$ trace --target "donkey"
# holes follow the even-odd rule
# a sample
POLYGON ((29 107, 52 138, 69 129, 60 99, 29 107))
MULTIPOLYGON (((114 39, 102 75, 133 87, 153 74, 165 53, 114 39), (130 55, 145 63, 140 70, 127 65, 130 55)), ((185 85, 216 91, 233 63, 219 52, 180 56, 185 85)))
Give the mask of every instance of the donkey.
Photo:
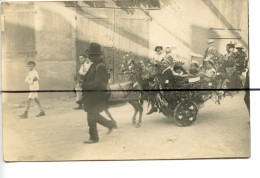
POLYGON ((112 105, 112 103, 119 102, 127 102, 133 106, 134 110, 134 114, 132 117, 132 124, 136 126, 138 129, 141 125, 142 121, 143 108, 143 105, 141 101, 141 94, 142 90, 140 82, 138 81, 138 77, 139 73, 134 73, 130 79, 130 81, 118 84, 114 84, 109 86, 108 88, 111 92, 110 96, 108 100, 109 105, 112 105), (139 118, 137 122, 136 123, 136 119, 138 112, 139 114, 139 118))

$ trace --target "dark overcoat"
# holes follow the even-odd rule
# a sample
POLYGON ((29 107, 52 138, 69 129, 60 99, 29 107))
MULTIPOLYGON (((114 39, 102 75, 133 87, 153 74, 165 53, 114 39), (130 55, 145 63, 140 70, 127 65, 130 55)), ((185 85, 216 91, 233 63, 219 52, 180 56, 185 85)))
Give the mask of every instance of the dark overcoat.
POLYGON ((162 89, 172 89, 174 80, 173 73, 171 69, 169 67, 167 70, 162 73, 160 77, 160 81, 162 86, 162 89))
POLYGON ((101 62, 94 62, 87 73, 84 79, 82 84, 83 94, 83 101, 84 109, 86 112, 95 113, 99 113, 103 111, 103 110, 107 108, 107 101, 108 93, 106 92, 107 88, 107 83, 108 75, 105 64, 101 62))

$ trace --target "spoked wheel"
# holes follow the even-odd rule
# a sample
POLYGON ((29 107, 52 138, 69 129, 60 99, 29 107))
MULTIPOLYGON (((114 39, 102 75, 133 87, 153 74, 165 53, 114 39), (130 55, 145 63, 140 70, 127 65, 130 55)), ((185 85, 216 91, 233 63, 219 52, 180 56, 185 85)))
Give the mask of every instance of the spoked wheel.
POLYGON ((183 101, 177 105, 174 112, 174 118, 180 126, 189 126, 196 121, 198 112, 198 107, 196 103, 192 101, 183 101))

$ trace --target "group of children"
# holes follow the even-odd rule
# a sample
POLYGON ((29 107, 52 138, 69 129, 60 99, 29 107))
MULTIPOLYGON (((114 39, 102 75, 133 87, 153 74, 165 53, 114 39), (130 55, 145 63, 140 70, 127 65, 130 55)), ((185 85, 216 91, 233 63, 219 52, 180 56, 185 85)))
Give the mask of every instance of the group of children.
POLYGON ((204 59, 203 62, 202 66, 200 66, 199 62, 193 60, 188 71, 183 67, 184 63, 182 62, 176 61, 171 54, 171 47, 167 47, 164 51, 162 46, 156 46, 155 48, 155 52, 156 52, 154 56, 150 62, 151 64, 160 65, 164 68, 163 70, 167 69, 165 68, 170 68, 172 71, 173 76, 187 77, 188 76, 199 76, 203 78, 204 79, 209 80, 216 75, 216 71, 214 67, 214 61, 209 58, 204 59))
MULTIPOLYGON (((157 84, 159 84, 160 90, 161 89, 165 90, 177 88, 182 88, 182 84, 181 83, 187 80, 181 80, 181 78, 185 79, 190 77, 199 78, 199 80, 204 80, 208 82, 210 82, 216 75, 216 71, 213 60, 209 58, 205 58, 201 66, 198 61, 192 61, 188 70, 187 71, 184 67, 184 63, 179 61, 177 61, 172 57, 171 52, 171 50, 168 46, 163 52, 163 48, 161 46, 157 46, 155 49, 156 53, 153 58, 149 63, 148 61, 148 66, 150 65, 155 67, 159 69, 156 75, 159 80, 159 83, 158 82, 154 82, 154 80, 148 79, 146 79, 153 82, 150 82, 150 89, 155 89, 157 84)), ((148 96, 148 102, 150 103, 151 107, 151 109, 146 113, 149 115, 155 112, 157 112, 156 101, 154 96, 148 96)), ((151 76, 152 79, 155 76, 151 76)), ((211 47, 210 50, 212 49, 211 47)))
MULTIPOLYGON (((205 52, 203 59, 202 66, 196 61, 192 61, 191 65, 189 70, 184 69, 182 62, 176 62, 171 53, 171 47, 167 47, 164 51, 162 46, 155 46, 155 53, 151 61, 152 64, 160 64, 166 60, 172 69, 174 75, 185 76, 190 75, 195 76, 199 76, 208 80, 216 75, 216 69, 219 69, 221 64, 221 66, 234 68, 236 72, 240 75, 246 71, 248 61, 246 53, 244 52, 241 44, 230 43, 226 45, 227 54, 223 56, 224 55, 219 54, 214 45, 214 40, 209 38, 208 43, 208 47, 205 52), (221 57, 224 60, 220 60, 221 57)), ((236 80, 235 83, 239 83, 236 80)))

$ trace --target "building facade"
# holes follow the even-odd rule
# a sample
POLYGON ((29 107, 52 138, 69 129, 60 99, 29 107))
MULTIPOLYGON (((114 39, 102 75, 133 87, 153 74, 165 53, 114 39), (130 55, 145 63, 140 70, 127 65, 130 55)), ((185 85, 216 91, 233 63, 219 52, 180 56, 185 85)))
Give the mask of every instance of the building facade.
MULTIPOLYGON (((160 6, 119 6, 112 1, 102 1, 103 3, 97 5, 81 2, 65 3, 67 2, 26 2, 2 3, 1 25, 2 45, 2 52, 3 90, 26 90, 27 86, 23 83, 27 73, 26 64, 27 60, 35 60, 37 64, 37 70, 40 76, 40 86, 41 90, 71 90, 74 86, 74 75, 78 69, 78 55, 84 53, 90 42, 97 42, 102 45, 104 53, 104 58, 107 64, 109 70, 111 82, 121 82, 118 69, 123 56, 127 53, 132 53, 136 58, 143 59, 151 58, 154 52, 153 50, 155 46, 172 47, 175 59, 185 61, 187 65, 190 60, 192 52, 203 55, 207 45, 206 41, 210 38, 215 40, 215 45, 220 53, 225 53, 225 47, 230 41, 243 44, 245 50, 248 50, 248 0, 165 0, 160 2, 160 6)), ((41 93, 47 97, 51 97, 59 95, 67 95, 68 93, 57 94, 51 93, 41 93)), ((10 95, 9 99, 15 99, 22 96, 10 95)))

